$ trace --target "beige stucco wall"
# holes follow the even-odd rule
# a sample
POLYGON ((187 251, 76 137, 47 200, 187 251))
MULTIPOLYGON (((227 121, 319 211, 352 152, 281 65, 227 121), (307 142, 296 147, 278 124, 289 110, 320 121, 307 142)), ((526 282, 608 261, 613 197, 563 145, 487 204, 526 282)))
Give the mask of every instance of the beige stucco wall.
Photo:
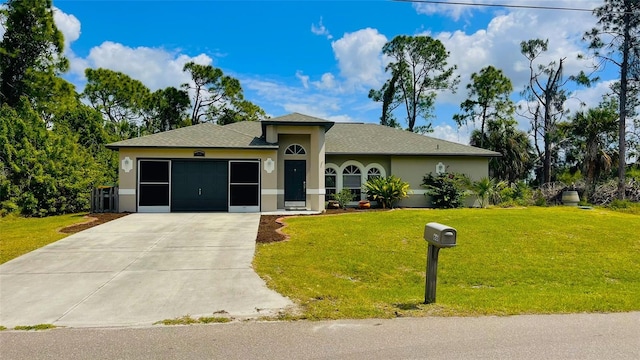
MULTIPOLYGON (((373 166, 382 167, 384 171, 384 176, 394 175, 409 183, 411 191, 409 197, 399 202, 397 206, 408 207, 429 207, 429 201, 424 195, 424 190, 421 186, 423 178, 429 172, 435 173, 437 164, 442 163, 446 167, 448 172, 454 172, 466 174, 473 180, 477 180, 488 175, 488 158, 462 157, 435 157, 413 156, 360 156, 338 155, 327 155, 326 160, 327 166, 335 168, 338 175, 338 192, 342 186, 341 175, 342 169, 349 165, 355 165, 361 169, 363 185, 366 180, 367 169, 373 166)), ((476 200, 470 197, 466 205, 471 206, 476 200)), ((362 198, 366 197, 363 192, 362 198)))
POLYGON ((277 169, 279 169, 277 176, 277 206, 280 210, 285 208, 284 193, 284 160, 306 160, 306 208, 313 210, 320 211, 324 209, 324 195, 325 133, 324 128, 320 126, 293 126, 271 125, 267 127, 267 141, 274 140, 272 137, 277 136, 276 140, 279 146, 278 155, 277 169), (306 155, 284 155, 286 148, 294 144, 300 145, 306 150, 306 155))
MULTIPOLYGON (((397 205, 407 207, 425 207, 429 206, 429 201, 424 195, 424 190, 421 186, 423 178, 428 173, 436 174, 436 166, 440 163, 446 166, 446 172, 461 173, 466 175, 475 181, 488 176, 488 158, 470 157, 435 157, 397 156, 391 158, 391 170, 392 174, 397 176, 409 183, 413 194, 403 200, 397 205)), ((471 196, 467 201, 466 205, 471 206, 476 201, 471 196)))
POLYGON ((137 212, 137 168, 139 159, 214 159, 237 160, 260 160, 261 171, 260 175, 261 187, 261 211, 277 211, 277 194, 278 154, 276 150, 230 149, 193 149, 171 148, 122 148, 119 152, 119 207, 121 212, 137 212), (266 159, 272 159, 276 165, 275 169, 270 173, 264 169, 266 159), (133 167, 128 173, 123 169, 122 162, 127 157, 132 160, 133 167), (194 157, 194 151, 199 150, 206 152, 204 157, 194 157))

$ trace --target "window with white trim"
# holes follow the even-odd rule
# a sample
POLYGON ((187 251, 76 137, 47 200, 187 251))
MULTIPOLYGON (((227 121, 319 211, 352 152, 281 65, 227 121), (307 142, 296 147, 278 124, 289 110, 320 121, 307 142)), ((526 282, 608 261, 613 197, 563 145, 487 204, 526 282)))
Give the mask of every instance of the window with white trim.
POLYGON ((361 200, 362 175, 360 170, 357 166, 353 165, 349 165, 344 169, 342 174, 343 184, 343 189, 349 189, 353 197, 351 201, 357 201, 361 200))
POLYGON ((325 193, 326 199, 333 199, 333 194, 336 194, 337 182, 337 173, 335 169, 331 168, 326 168, 325 171, 325 193))
POLYGON ((285 154, 288 155, 302 155, 306 154, 306 152, 304 148, 301 145, 297 144, 292 144, 285 149, 285 154))
POLYGON ((373 167, 369 169, 367 173, 367 180, 370 180, 374 178, 382 177, 382 173, 379 168, 373 167))

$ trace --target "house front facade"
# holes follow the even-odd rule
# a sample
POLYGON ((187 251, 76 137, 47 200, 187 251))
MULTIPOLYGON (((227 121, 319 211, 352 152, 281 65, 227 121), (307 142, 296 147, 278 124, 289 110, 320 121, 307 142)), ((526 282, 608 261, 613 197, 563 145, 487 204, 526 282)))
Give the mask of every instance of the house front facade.
POLYGON ((370 177, 395 175, 410 183, 411 195, 397 205, 408 207, 428 207, 429 202, 420 186, 426 173, 451 172, 464 173, 475 181, 488 175, 488 160, 499 153, 454 143, 379 125, 359 123, 337 123, 296 113, 259 122, 240 122, 222 126, 206 123, 113 143, 107 146, 119 152, 119 211, 124 212, 169 212, 192 211, 264 212, 292 209, 322 211, 332 194, 346 188, 352 192, 354 203, 367 197, 361 187, 370 177))

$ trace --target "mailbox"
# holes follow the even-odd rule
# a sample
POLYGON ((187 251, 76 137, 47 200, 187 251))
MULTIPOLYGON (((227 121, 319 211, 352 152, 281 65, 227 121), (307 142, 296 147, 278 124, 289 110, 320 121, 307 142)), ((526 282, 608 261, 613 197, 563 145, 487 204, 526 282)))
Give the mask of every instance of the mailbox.
POLYGON ((456 246, 456 233, 457 233, 455 229, 439 223, 432 222, 425 225, 424 234, 424 239, 430 244, 436 247, 441 248, 445 248, 452 247, 456 246))

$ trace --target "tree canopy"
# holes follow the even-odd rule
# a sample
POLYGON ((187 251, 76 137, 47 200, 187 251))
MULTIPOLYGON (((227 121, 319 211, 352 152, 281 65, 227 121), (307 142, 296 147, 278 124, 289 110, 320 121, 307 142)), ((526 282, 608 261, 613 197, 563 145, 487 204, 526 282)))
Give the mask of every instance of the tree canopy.
POLYGON ((185 89, 190 90, 193 94, 193 100, 191 118, 191 124, 197 124, 208 121, 224 124, 237 121, 241 119, 253 121, 265 118, 267 114, 259 107, 244 99, 243 92, 239 80, 224 74, 222 70, 209 65, 203 65, 190 62, 185 65, 183 70, 190 73, 192 78, 192 83, 186 83, 181 86, 185 89))
POLYGON ((407 130, 413 132, 429 132, 433 130, 430 119, 433 115, 433 110, 438 93, 446 90, 454 92, 459 82, 459 77, 454 75, 456 66, 448 66, 447 61, 449 54, 442 42, 427 36, 413 36, 399 35, 383 46, 382 53, 391 59, 385 70, 390 73, 390 77, 380 90, 373 90, 369 91, 369 97, 375 101, 383 101, 382 108, 381 124, 394 126, 398 125, 391 112, 403 104, 406 111, 407 130), (416 125, 418 118, 426 119, 427 125, 416 125))
POLYGON ((4 26, 5 30, 0 48, 0 104, 7 104, 11 106, 18 106, 21 97, 25 96, 31 100, 36 101, 45 96, 50 87, 42 86, 42 80, 49 81, 58 74, 67 70, 69 65, 68 60, 62 56, 64 43, 62 33, 55 27, 51 0, 9 0, 1 13, 5 18, 4 26))
POLYGON ((478 147, 484 147, 484 142, 485 126, 491 122, 497 122, 507 120, 512 118, 514 114, 515 108, 514 104, 510 97, 513 87, 509 78, 504 75, 502 71, 492 66, 488 66, 471 75, 471 82, 466 86, 469 92, 468 99, 462 102, 460 106, 461 113, 453 115, 453 119, 459 127, 466 125, 470 122, 475 126, 479 121, 480 142, 478 147))

